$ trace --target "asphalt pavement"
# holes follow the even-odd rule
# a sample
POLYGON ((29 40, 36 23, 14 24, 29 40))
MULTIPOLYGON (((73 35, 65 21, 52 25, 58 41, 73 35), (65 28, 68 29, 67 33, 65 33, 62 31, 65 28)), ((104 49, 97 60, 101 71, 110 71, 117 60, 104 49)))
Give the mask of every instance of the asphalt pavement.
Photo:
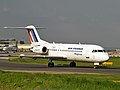
POLYGON ((43 65, 44 64, 26 64, 13 62, 9 62, 7 59, 9 58, 4 58, 3 56, 0 60, 0 70, 7 71, 20 72, 24 72, 39 73, 49 73, 53 74, 51 73, 56 74, 120 74, 120 68, 107 68, 103 67, 105 68, 94 69, 93 67, 79 66, 73 68, 68 66, 63 65, 65 66, 54 65, 56 66, 52 68, 47 67, 47 64, 43 65))

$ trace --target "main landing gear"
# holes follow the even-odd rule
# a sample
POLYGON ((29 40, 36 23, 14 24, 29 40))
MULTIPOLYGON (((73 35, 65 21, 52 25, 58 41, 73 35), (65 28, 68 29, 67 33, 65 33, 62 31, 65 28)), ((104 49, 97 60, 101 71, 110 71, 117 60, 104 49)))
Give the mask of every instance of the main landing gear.
MULTIPOLYGON (((54 67, 54 61, 53 63, 51 59, 49 63, 48 62, 48 67, 54 67)), ((76 63, 74 61, 70 62, 70 65, 68 66, 72 67, 76 67, 76 63)), ((94 69, 98 69, 98 66, 99 68, 100 63, 94 63, 94 69)))
MULTIPOLYGON (((48 67, 54 67, 54 61, 53 63, 51 59, 49 63, 48 62, 48 67)), ((73 61, 71 62, 70 63, 70 67, 76 67, 76 63, 73 61)))
POLYGON ((53 63, 51 59, 49 63, 48 62, 48 67, 54 67, 54 61, 53 63))
POLYGON ((71 62, 70 63, 70 67, 76 67, 76 63, 73 61, 71 62))

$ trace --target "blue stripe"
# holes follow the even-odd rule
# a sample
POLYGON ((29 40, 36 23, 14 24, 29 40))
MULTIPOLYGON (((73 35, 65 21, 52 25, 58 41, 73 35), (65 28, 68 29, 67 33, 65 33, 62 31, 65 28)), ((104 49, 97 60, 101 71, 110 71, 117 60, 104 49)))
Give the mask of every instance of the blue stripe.
POLYGON ((38 42, 37 36, 36 35, 34 31, 35 30, 32 30, 32 34, 35 42, 38 42))

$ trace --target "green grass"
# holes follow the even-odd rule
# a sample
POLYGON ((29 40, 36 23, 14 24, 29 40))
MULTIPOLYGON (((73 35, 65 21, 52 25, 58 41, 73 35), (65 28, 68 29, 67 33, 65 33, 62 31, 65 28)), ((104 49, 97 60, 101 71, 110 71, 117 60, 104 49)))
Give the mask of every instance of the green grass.
MULTIPOLYGON (((9 60, 9 61, 14 62, 27 63, 33 63, 46 64, 48 63, 48 59, 36 59, 36 60, 28 58, 21 58, 23 59, 19 58, 12 58, 10 59, 9 60)), ((103 65, 101 66, 106 66, 112 68, 120 68, 120 58, 118 57, 110 57, 109 61, 114 63, 112 64, 114 65, 103 65)), ((77 66, 93 66, 93 63, 87 63, 81 62, 77 62, 77 66)), ((69 65, 70 61, 54 61, 55 64, 60 64, 61 65, 65 64, 69 65)))
MULTIPOLYGON (((34 63, 41 64, 47 64, 49 62, 48 59, 38 59, 24 58, 13 58, 9 59, 9 61, 14 62, 27 63, 33 63, 36 64, 34 63)), ((65 65, 70 63, 70 61, 61 61, 57 60, 59 61, 52 61, 56 64, 64 65, 65 63, 65 65)), ((89 66, 90 65, 94 65, 92 63, 88 63, 80 62, 76 62, 76 64, 81 66, 81 65, 85 66, 83 65, 89 66)))
POLYGON ((113 62, 113 65, 109 67, 120 68, 120 57, 112 57, 108 60, 111 62, 113 62))
POLYGON ((120 82, 116 82, 119 81, 120 81, 120 75, 88 75, 84 74, 78 75, 72 75, 66 74, 62 75, 46 74, 25 73, 21 73, 7 72, 0 71, 0 90, 120 90, 120 82))

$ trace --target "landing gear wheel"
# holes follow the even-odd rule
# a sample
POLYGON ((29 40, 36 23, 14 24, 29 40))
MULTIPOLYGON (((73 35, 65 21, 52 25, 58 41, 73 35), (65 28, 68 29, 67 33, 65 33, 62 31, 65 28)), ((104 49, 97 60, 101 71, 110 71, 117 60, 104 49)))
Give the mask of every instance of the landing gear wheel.
POLYGON ((48 67, 54 67, 54 63, 53 62, 49 62, 48 65, 48 67))
POLYGON ((76 67, 76 63, 74 61, 70 63, 70 67, 76 67))

